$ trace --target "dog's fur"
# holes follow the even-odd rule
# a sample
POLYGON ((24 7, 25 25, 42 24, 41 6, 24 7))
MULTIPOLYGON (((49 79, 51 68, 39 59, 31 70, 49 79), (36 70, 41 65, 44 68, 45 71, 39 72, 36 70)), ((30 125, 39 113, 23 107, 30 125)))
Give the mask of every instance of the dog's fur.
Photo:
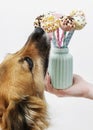
POLYGON ((44 78, 46 71, 48 63, 48 59, 50 47, 49 41, 45 34, 45 32, 40 28, 36 28, 29 37, 26 43, 22 49, 17 52, 16 53, 7 55, 3 62, 0 65, 0 130, 44 130, 48 125, 47 109, 47 105, 44 96, 44 78))

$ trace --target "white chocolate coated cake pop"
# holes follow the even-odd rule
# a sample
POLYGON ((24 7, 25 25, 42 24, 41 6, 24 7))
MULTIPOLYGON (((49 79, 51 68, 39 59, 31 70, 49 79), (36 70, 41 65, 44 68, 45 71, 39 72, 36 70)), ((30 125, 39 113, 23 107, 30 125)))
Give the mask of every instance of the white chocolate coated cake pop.
POLYGON ((41 23, 41 26, 46 32, 51 33, 49 32, 54 32, 56 30, 58 30, 56 29, 60 27, 59 26, 60 20, 55 17, 55 16, 51 14, 48 14, 44 16, 41 23))
POLYGON ((70 16, 74 18, 75 22, 75 29, 78 30, 82 29, 86 24, 85 13, 84 15, 83 11, 79 10, 80 11, 75 10, 71 12, 70 15, 70 16))

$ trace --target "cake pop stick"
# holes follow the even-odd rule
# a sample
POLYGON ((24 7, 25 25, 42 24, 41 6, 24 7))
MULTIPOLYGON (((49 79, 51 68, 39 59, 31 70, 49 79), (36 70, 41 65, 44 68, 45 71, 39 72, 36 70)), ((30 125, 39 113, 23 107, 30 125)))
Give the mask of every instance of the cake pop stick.
POLYGON ((58 47, 61 47, 60 42, 60 37, 59 33, 60 35, 59 31, 59 27, 57 30, 57 39, 58 47))
POLYGON ((62 46, 62 42, 64 37, 64 32, 63 30, 60 41, 60 46, 62 46))
POLYGON ((67 31, 64 31, 64 35, 63 42, 63 47, 65 47, 65 43, 67 31))
POLYGON ((65 47, 68 47, 68 45, 75 31, 76 30, 71 30, 73 31, 69 31, 66 37, 64 43, 65 41, 65 47))
POLYGON ((55 32, 52 32, 53 36, 52 38, 52 42, 55 48, 56 46, 56 39, 55 32))

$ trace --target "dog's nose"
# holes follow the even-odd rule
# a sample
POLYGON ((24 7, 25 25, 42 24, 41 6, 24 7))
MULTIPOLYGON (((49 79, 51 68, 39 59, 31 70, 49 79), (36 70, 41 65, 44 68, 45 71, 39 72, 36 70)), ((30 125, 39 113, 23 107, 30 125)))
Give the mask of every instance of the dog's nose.
POLYGON ((42 28, 38 27, 36 27, 30 37, 32 38, 30 39, 37 41, 35 40, 39 40, 40 42, 40 40, 43 36, 45 33, 45 32, 42 28))
POLYGON ((42 35, 46 32, 42 29, 43 28, 38 27, 36 28, 35 29, 35 33, 42 35))

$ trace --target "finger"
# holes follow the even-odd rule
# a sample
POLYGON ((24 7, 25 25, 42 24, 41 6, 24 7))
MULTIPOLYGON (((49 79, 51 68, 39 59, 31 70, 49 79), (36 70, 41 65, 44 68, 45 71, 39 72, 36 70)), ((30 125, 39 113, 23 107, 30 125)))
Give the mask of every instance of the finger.
POLYGON ((46 85, 45 90, 53 94, 57 94, 58 92, 58 90, 54 88, 51 82, 51 78, 50 78, 49 74, 47 74, 46 81, 46 85))
POLYGON ((51 82, 51 78, 47 72, 46 76, 46 80, 45 78, 46 82, 45 90, 51 93, 57 95, 55 96, 61 97, 66 96, 66 92, 64 90, 60 89, 55 89, 52 84, 51 82))
POLYGON ((51 82, 51 76, 50 78, 49 73, 47 73, 46 76, 46 83, 45 90, 51 93, 56 95, 57 96, 61 97, 66 94, 65 93, 63 90, 57 89, 54 88, 51 82))

